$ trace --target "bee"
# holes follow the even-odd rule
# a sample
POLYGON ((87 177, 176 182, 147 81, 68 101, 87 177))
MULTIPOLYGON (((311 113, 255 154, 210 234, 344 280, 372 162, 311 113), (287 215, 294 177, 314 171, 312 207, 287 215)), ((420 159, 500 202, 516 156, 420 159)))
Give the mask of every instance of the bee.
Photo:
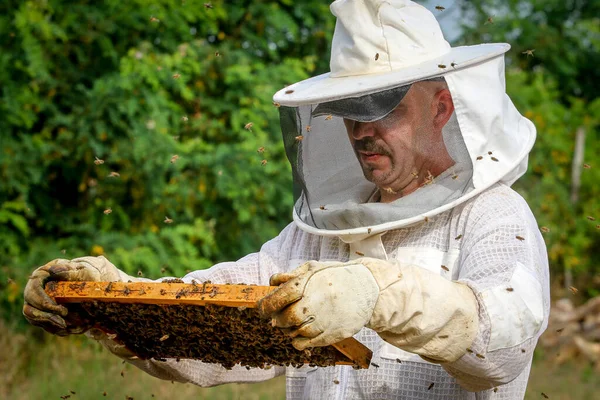
POLYGON ((398 358, 396 358, 396 362, 398 363, 402 363, 402 361, 398 358))
POLYGON ((438 64, 438 68, 443 69, 447 68, 446 67, 446 65, 444 64, 438 64))
POLYGON ((587 164, 583 164, 583 168, 586 169, 590 169, 591 167, 591 165, 587 164))
POLYGON ((471 348, 467 348, 466 351, 469 353, 473 353, 473 350, 471 348))
POLYGON ((477 357, 481 359, 486 359, 484 358, 486 357, 481 354, 477 353, 476 356, 477 357))
POLYGON ((166 268, 163 267, 163 269, 162 267, 160 271, 163 275, 166 271, 166 268))
POLYGON ((252 122, 248 122, 244 127, 245 129, 250 131, 253 125, 253 123, 252 122))
POLYGON ((111 212, 112 214, 112 210, 110 207, 106 209, 102 212, 106 215, 110 214, 111 212))
POLYGON ((170 337, 168 334, 166 334, 162 336, 162 337, 158 340, 162 342, 166 340, 170 337))
POLYGON ((434 382, 432 382, 428 387, 427 391, 428 390, 431 390, 434 386, 434 382))
POLYGON ((140 278, 141 277, 143 276, 143 272, 140 270, 138 270, 137 274, 140 278))
POLYGON ((120 177, 120 174, 118 172, 112 171, 109 173, 109 177, 120 177))
POLYGON ((297 142, 301 142, 303 139, 304 138, 303 135, 299 135, 295 137, 295 139, 297 142))
POLYGON ((176 73, 171 76, 175 79, 179 79, 181 76, 181 74, 177 73, 176 73))
POLYGON ((392 194, 396 194, 398 193, 391 188, 392 187, 388 187, 383 189, 388 193, 392 194))
POLYGON ((13 279, 9 278, 7 278, 7 284, 14 284, 15 282, 13 279))
POLYGON ((498 389, 496 386, 493 390, 494 394, 495 393, 499 390, 498 389))
POLYGON ((506 287, 506 291, 511 292, 515 291, 514 290, 512 287, 508 287, 507 289, 506 287))
POLYGON ((489 16, 484 24, 484 25, 488 24, 492 24, 494 23, 493 16, 489 16))
POLYGON ((359 256, 363 257, 364 255, 364 253, 357 251, 354 252, 359 256))
POLYGON ((521 53, 527 56, 527 57, 532 56, 530 57, 534 57, 534 53, 535 49, 528 49, 530 50, 526 50, 521 53))
POLYGON ((209 2, 208 3, 204 3, 204 7, 207 9, 213 9, 213 5, 209 2))
POLYGON ((492 161, 497 162, 499 161, 497 158, 492 156, 491 159, 492 161))
POLYGON ((104 398, 105 397, 107 396, 107 392, 105 390, 103 393, 104 398))
POLYGON ((551 230, 550 229, 544 226, 540 227, 541 232, 546 233, 547 233, 551 230))
POLYGON ((556 330, 557 333, 561 333, 564 329, 565 328, 561 328, 556 330))
POLYGON ((268 161, 265 159, 264 158, 261 162, 261 165, 264 166, 266 165, 268 161))
POLYGON ((339 380, 335 379, 334 381, 333 379, 333 383, 337 385, 338 384, 340 383, 339 380))
POLYGON ((286 89, 285 94, 290 94, 294 92, 294 90, 287 90, 286 89))
POLYGON ((441 265, 441 267, 444 271, 449 272, 449 268, 444 265, 441 265))
POLYGON ((372 365, 377 368, 381 367, 377 364, 373 362, 371 362, 371 366, 372 365))
POLYGON ((159 22, 161 21, 153 16, 151 16, 150 21, 151 22, 159 22))
POLYGON ((521 241, 524 241, 525 239, 524 237, 517 235, 516 234, 515 238, 521 241))
POLYGON ((436 8, 435 9, 439 11, 441 11, 445 10, 445 7, 438 5, 434 7, 436 8))
POLYGON ((66 249, 61 249, 61 252, 63 255, 66 254, 66 249))
POLYGON ((176 154, 172 156, 170 160, 170 161, 173 165, 179 158, 179 155, 176 154))
POLYGON ((549 399, 549 396, 547 395, 543 392, 541 392, 541 394, 545 399, 549 399))
POLYGON ((578 293, 578 289, 572 286, 569 287, 570 291, 574 294, 577 294, 578 293))
POLYGON ((259 147, 257 150, 257 152, 261 154, 264 153, 265 149, 264 147, 259 147))
POLYGON ((100 159, 97 157, 95 157, 94 164, 99 165, 100 165, 104 164, 104 160, 100 159))
POLYGON ((167 294, 166 290, 164 289, 160 289, 160 295, 164 295, 163 296, 167 294))
POLYGON ((429 222, 429 219, 426 215, 424 218, 424 222, 427 223, 429 222))
POLYGON ((185 115, 181 117, 181 120, 185 122, 187 122, 189 118, 185 115))
POLYGON ((379 53, 376 53, 375 57, 375 61, 377 61, 379 58, 379 53))
POLYGON ((273 101, 273 106, 276 106, 274 107, 278 108, 282 105, 280 103, 274 102, 273 101))
POLYGON ((418 179, 418 173, 413 171, 412 173, 411 171, 411 175, 413 175, 414 179, 418 179))
POLYGON ((161 66, 157 66, 156 70, 157 69, 159 71, 160 71, 164 68, 161 66))
POLYGON ((222 55, 219 51, 215 51, 214 55, 216 56, 214 57, 220 57, 222 55))
POLYGON ((483 159, 483 156, 479 156, 475 159, 478 161, 483 159))
POLYGON ((169 218, 166 215, 165 218, 163 222, 167 224, 171 224, 173 221, 173 220, 169 218))
POLYGON ((591 221, 595 221, 595 217, 591 216, 587 216, 587 219, 591 221))
POLYGON ((526 353, 526 350, 522 348, 521 351, 522 353, 526 353))
POLYGON ((464 235, 460 234, 456 237, 455 236, 455 240, 460 240, 463 236, 464 235))
POLYGON ((494 153, 492 151, 488 151, 487 153, 488 155, 492 155, 494 153))
POLYGON ((125 287, 124 291, 123 289, 123 294, 126 296, 130 294, 131 292, 130 288, 129 287, 125 287))
POLYGON ((330 114, 326 116, 325 119, 326 120, 332 120, 333 116, 330 114))
POLYGON ((306 131, 309 132, 310 132, 312 128, 311 129, 311 125, 307 125, 306 127, 306 131))
POLYGON ((442 335, 438 337, 441 339, 445 339, 449 337, 449 335, 442 335))
POLYGON ((451 65, 451 67, 456 68, 456 67, 458 64, 454 62, 452 62, 451 65))
POLYGON ((123 377, 124 379, 124 370, 122 370, 120 374, 122 378, 123 377))
POLYGON ((434 177, 428 169, 427 174, 428 174, 424 181, 424 185, 428 185, 434 183, 434 177))
POLYGON ((370 234, 372 230, 371 228, 368 228, 367 233, 370 234))
POLYGON ((104 291, 107 293, 109 293, 111 291, 112 287, 112 282, 109 282, 104 291))
POLYGON ((455 172, 454 175, 452 177, 453 180, 455 180, 459 177, 455 172))

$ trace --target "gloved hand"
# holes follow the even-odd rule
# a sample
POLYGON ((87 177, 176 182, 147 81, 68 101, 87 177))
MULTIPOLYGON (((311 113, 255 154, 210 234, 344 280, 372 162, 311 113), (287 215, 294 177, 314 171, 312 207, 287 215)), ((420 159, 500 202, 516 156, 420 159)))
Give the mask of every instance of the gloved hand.
POLYGON ((359 263, 320 262, 309 261, 290 273, 274 274, 269 281, 272 286, 281 286, 272 293, 259 301, 258 310, 265 317, 271 317, 275 324, 294 338, 292 342, 295 348, 301 350, 310 347, 330 345, 352 336, 363 328, 371 318, 379 292, 378 285, 369 269, 359 263))
POLYGON ((274 319, 276 326, 284 328, 294 338, 293 343, 296 348, 301 350, 308 347, 329 345, 353 335, 365 326, 374 330, 387 342, 399 348, 419 355, 431 362, 452 362, 464 355, 476 336, 478 329, 478 304, 474 294, 469 287, 461 283, 448 280, 423 268, 415 266, 402 266, 396 261, 386 261, 370 258, 360 258, 347 263, 331 262, 324 263, 313 261, 304 264, 289 274, 276 274, 271 277, 271 285, 282 285, 258 303, 259 312, 274 319))
POLYGON ((133 280, 131 277, 119 270, 103 256, 97 257, 80 257, 72 260, 58 259, 52 261, 34 271, 27 284, 24 291, 24 302, 23 313, 25 317, 31 324, 41 327, 51 333, 61 336, 84 333, 93 325, 93 321, 87 321, 75 313, 69 313, 66 307, 59 305, 47 295, 44 289, 45 285, 48 281, 108 281, 106 282, 133 280))

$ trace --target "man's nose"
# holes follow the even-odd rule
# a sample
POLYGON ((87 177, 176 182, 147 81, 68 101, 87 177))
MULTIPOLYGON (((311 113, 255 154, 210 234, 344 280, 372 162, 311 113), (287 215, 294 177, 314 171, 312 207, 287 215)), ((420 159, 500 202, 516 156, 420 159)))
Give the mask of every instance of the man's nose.
POLYGON ((367 122, 353 121, 352 131, 352 135, 355 140, 360 140, 366 137, 370 137, 375 136, 376 132, 375 125, 371 122, 367 122))

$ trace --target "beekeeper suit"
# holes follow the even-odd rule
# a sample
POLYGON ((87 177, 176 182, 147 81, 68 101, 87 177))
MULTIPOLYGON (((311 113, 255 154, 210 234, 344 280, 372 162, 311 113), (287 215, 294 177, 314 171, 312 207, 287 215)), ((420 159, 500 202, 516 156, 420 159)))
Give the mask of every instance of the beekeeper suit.
MULTIPOLYGON (((283 138, 294 175, 295 191, 294 221, 258 251, 239 260, 188 274, 183 280, 280 285, 278 289, 260 302, 259 311, 292 336, 297 349, 328 345, 352 336, 374 351, 371 368, 356 370, 348 366, 257 369, 235 367, 231 370, 187 359, 180 362, 130 359, 131 353, 94 329, 87 333, 132 364, 160 378, 209 386, 231 382, 255 382, 286 373, 287 399, 523 399, 535 346, 546 325, 549 309, 548 268, 545 246, 527 203, 509 186, 524 173, 535 136, 534 125, 519 114, 505 92, 503 54, 510 48, 506 43, 450 48, 431 12, 411 1, 337 0, 330 7, 337 20, 331 54, 331 72, 288 86, 274 95, 274 102, 279 103, 283 138)), ((58 334, 83 332, 90 325, 70 323, 65 309, 48 299, 41 288, 48 279, 83 280, 133 280, 102 257, 86 257, 73 260, 56 260, 36 270, 26 289, 24 313, 31 322, 58 334)))

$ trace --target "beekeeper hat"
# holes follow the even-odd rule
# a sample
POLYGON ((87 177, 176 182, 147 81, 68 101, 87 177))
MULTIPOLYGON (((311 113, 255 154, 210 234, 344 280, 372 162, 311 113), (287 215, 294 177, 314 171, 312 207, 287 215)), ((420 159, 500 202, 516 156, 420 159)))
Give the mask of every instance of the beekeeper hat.
POLYGON ((485 44, 452 48, 444 38, 437 20, 429 10, 410 0, 336 0, 330 7, 337 20, 332 45, 330 64, 331 72, 307 79, 282 89, 275 94, 273 100, 283 106, 293 106, 329 102, 350 97, 356 97, 385 90, 441 75, 452 70, 459 70, 501 55, 511 48, 508 44, 485 44))

